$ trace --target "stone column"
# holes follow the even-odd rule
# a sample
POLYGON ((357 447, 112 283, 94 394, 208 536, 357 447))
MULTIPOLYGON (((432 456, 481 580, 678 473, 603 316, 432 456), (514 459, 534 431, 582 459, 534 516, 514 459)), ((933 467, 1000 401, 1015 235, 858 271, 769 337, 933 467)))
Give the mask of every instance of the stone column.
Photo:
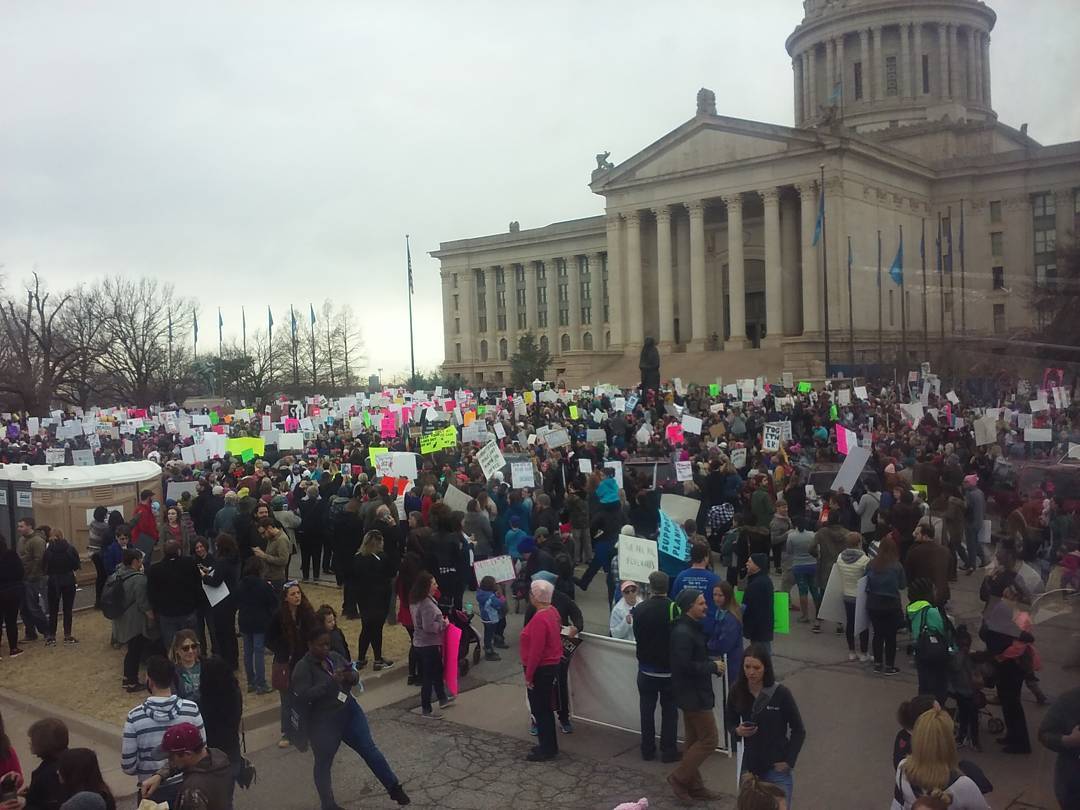
MULTIPOLYGON (((690 232, 690 266, 691 288, 691 327, 688 351, 704 352, 708 339, 707 300, 705 257, 704 204, 701 200, 685 204, 689 214, 690 232)), ((719 311, 723 313, 722 306, 719 311)))
POLYGON ((575 255, 566 257, 566 261, 568 265, 568 289, 569 325, 568 332, 570 336, 572 350, 582 349, 582 332, 581 309, 582 305, 581 292, 581 277, 579 257, 575 255))
POLYGON ((984 101, 987 107, 992 107, 992 84, 991 80, 990 47, 990 34, 987 32, 983 32, 982 40, 983 80, 984 101))
POLYGON ((498 331, 496 281, 497 267, 491 266, 485 270, 485 296, 487 328, 487 336, 489 348, 489 360, 492 356, 494 338, 498 331))
POLYGON ((728 280, 730 323, 730 338, 724 346, 728 349, 741 349, 746 347, 744 242, 743 225, 743 202, 741 194, 737 193, 722 198, 727 208, 728 224, 728 280))
POLYGON ((780 215, 779 193, 777 188, 770 188, 759 192, 764 206, 765 279, 766 317, 766 339, 769 345, 776 345, 784 333, 783 324, 783 268, 781 248, 780 215))
POLYGON ((562 331, 559 321, 559 300, 558 283, 559 279, 558 268, 559 257, 544 260, 547 294, 547 307, 548 319, 547 332, 549 344, 549 350, 552 356, 562 353, 560 336, 562 331))
POLYGON ((967 53, 966 66, 965 96, 970 101, 977 101, 976 84, 976 76, 977 72, 976 63, 976 42, 975 31, 972 27, 965 28, 965 36, 967 53))
POLYGON ((836 71, 834 81, 841 83, 840 89, 842 106, 850 96, 847 88, 845 60, 845 39, 844 35, 840 35, 835 39, 836 61, 836 71))
POLYGON ((685 346, 691 340, 692 308, 691 270, 690 263, 690 219, 682 205, 672 211, 675 225, 675 237, 673 251, 676 270, 675 286, 677 296, 676 305, 679 327, 676 337, 679 345, 685 346))
POLYGON ((537 283, 537 269, 535 261, 524 262, 526 309, 526 331, 533 335, 535 342, 538 346, 540 336, 538 316, 537 283))
POLYGON ((504 264, 504 269, 506 305, 506 336, 508 347, 508 358, 514 355, 517 346, 518 320, 516 263, 504 264))
POLYGON ((799 203, 793 196, 788 195, 781 198, 780 207, 782 286, 787 292, 783 297, 783 335, 799 335, 802 329, 801 293, 801 269, 798 261, 800 240, 799 223, 799 203))
MULTIPOLYGON (((605 326, 603 304, 603 253, 592 253, 587 256, 590 282, 590 323, 582 325, 582 334, 587 331, 592 333, 594 350, 605 349, 604 340, 605 326)), ((583 337, 581 346, 584 348, 583 337)))
POLYGON ((441 278, 443 325, 444 339, 444 363, 451 364, 456 362, 456 354, 454 350, 454 345, 459 339, 459 335, 454 332, 453 322, 455 317, 452 304, 453 292, 452 281, 450 273, 442 272, 441 278))
POLYGON ((826 55, 826 80, 824 93, 827 102, 831 97, 835 83, 835 45, 834 41, 830 39, 824 43, 826 55))
POLYGON ((803 335, 821 332, 821 308, 818 263, 818 247, 812 244, 818 210, 818 190, 816 184, 811 181, 796 185, 801 201, 802 243, 802 295, 803 335))
POLYGON ((948 35, 950 70, 950 95, 955 100, 960 100, 962 97, 960 82, 959 55, 959 27, 955 25, 950 25, 948 35))
POLYGON ((659 328, 658 340, 662 348, 669 350, 674 344, 674 298, 675 288, 672 261, 671 226, 671 210, 667 205, 654 209, 656 220, 656 228, 659 328))
MULTIPOLYGON (((624 342, 624 318, 623 293, 624 279, 621 258, 622 252, 621 247, 622 225, 620 215, 616 213, 609 213, 606 223, 609 310, 608 329, 611 335, 611 347, 621 347, 624 342)), ((598 280, 600 295, 600 317, 595 321, 601 323, 603 314, 602 287, 602 275, 598 280)))
POLYGON ((973 66, 972 73, 974 86, 973 97, 976 102, 980 104, 984 104, 982 51, 981 47, 982 37, 981 31, 973 30, 972 42, 971 44, 972 50, 973 66))
POLYGON ((910 24, 902 23, 898 26, 901 48, 901 54, 898 64, 899 93, 902 99, 912 98, 912 83, 910 49, 910 24))
POLYGON ((873 96, 874 100, 882 100, 885 96, 885 90, 883 80, 883 61, 881 44, 882 26, 873 26, 871 29, 873 48, 871 74, 872 85, 874 89, 873 96))
POLYGON ((942 99, 948 98, 949 94, 948 65, 948 26, 943 23, 937 23, 937 31, 939 51, 939 80, 938 97, 942 99))
POLYGON ((868 29, 859 30, 862 70, 862 100, 865 102, 873 99, 871 63, 869 45, 869 34, 868 29))
POLYGON ((914 52, 912 62, 914 81, 914 89, 912 95, 916 99, 923 95, 923 73, 922 62, 923 52, 922 33, 923 25, 920 21, 913 24, 914 44, 914 52))
POLYGON ((478 324, 476 295, 475 272, 470 267, 459 274, 459 283, 461 332, 458 336, 462 345, 462 360, 466 363, 473 363, 478 356, 477 349, 478 324))
POLYGON ((636 211, 626 214, 627 242, 626 258, 627 266, 626 280, 627 300, 627 310, 626 321, 627 325, 626 344, 638 350, 644 342, 643 323, 643 305, 640 214, 636 211))
POLYGON ((808 117, 812 118, 816 115, 818 106, 816 72, 816 46, 812 45, 807 52, 809 71, 809 89, 808 96, 810 113, 808 117))
POLYGON ((794 126, 799 128, 803 119, 803 80, 802 61, 801 56, 795 56, 792 62, 794 90, 794 126))

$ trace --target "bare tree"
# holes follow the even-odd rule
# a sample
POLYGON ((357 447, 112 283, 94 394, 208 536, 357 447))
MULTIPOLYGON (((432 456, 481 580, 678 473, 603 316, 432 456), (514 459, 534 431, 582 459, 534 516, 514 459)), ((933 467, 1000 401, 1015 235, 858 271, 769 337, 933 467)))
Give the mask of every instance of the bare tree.
POLYGON ((60 329, 73 350, 77 353, 77 362, 78 373, 71 374, 58 383, 57 396, 60 400, 86 409, 93 403, 95 396, 108 387, 107 377, 98 360, 102 350, 103 326, 105 315, 101 298, 97 291, 80 285, 71 292, 70 300, 60 313, 60 329))
POLYGON ((36 271, 25 289, 25 302, 8 299, 0 307, 0 330, 3 336, 3 345, 0 354, 0 392, 7 393, 24 409, 33 414, 45 413, 59 386, 78 372, 83 352, 63 335, 61 316, 73 297, 71 293, 53 295, 45 290, 36 271))
POLYGON ((353 373, 362 369, 366 363, 366 358, 363 353, 363 341, 356 317, 350 304, 346 303, 340 308, 336 317, 336 328, 341 349, 342 365, 342 387, 346 393, 352 389, 353 381, 353 373))

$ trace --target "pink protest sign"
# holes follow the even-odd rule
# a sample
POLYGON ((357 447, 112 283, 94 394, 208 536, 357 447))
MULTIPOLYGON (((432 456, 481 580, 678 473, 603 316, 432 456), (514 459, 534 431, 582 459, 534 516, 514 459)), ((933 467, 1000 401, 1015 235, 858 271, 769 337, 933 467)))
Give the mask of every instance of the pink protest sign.
POLYGON ((299 432, 300 424, 298 419, 292 418, 284 418, 283 423, 284 429, 286 433, 299 432))
POLYGON ((457 696, 459 690, 458 677, 458 655, 463 631, 454 624, 450 624, 447 629, 443 647, 444 657, 444 678, 448 694, 457 696))
POLYGON ((380 433, 382 438, 393 438, 396 434, 396 422, 393 413, 387 413, 382 416, 380 427, 380 433))
POLYGON ((682 444, 684 440, 683 429, 681 425, 677 424, 669 424, 666 429, 666 437, 669 442, 674 445, 682 444))

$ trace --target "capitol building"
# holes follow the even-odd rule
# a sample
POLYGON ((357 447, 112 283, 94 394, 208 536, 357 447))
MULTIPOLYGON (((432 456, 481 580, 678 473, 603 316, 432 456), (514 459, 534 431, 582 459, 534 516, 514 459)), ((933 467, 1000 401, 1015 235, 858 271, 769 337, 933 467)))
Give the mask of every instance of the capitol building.
POLYGON ((804 0, 805 17, 785 42, 793 73, 793 127, 719 115, 711 90, 698 91, 694 116, 617 165, 599 154, 589 188, 600 197, 599 215, 498 234, 445 241, 431 254, 441 262, 445 371, 475 384, 509 384, 511 358, 520 337, 530 332, 553 356, 547 377, 573 383, 637 383, 638 354, 647 336, 660 346, 663 376, 701 382, 761 375, 823 375, 827 350, 832 368, 877 363, 884 343, 889 364, 906 348, 911 367, 954 340, 1008 336, 1039 323, 1029 295, 1033 285, 1054 287, 1058 243, 1072 238, 1080 208, 1080 142, 1043 146, 1025 131, 999 121, 992 104, 991 37, 998 15, 979 0, 804 0), (890 273, 903 231, 903 287, 890 273))

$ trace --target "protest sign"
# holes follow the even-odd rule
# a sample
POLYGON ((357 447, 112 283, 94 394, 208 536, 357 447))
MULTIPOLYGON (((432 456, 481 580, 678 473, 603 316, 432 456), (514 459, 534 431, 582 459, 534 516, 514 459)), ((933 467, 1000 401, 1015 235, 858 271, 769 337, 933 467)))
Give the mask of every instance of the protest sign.
POLYGON ((620 490, 624 489, 623 480, 623 463, 620 461, 610 461, 605 462, 604 467, 614 470, 614 475, 617 485, 620 490))
POLYGON ((857 445, 853 447, 849 447, 849 451, 841 467, 830 486, 830 490, 835 492, 842 488, 847 493, 851 492, 871 454, 871 450, 857 445))
POLYGON ((659 569, 658 552, 657 543, 649 539, 626 535, 619 535, 618 544, 618 568, 620 580, 629 580, 639 582, 647 582, 650 574, 659 569))
POLYGON ((661 494, 660 510, 679 523, 680 527, 687 519, 696 519, 701 504, 700 500, 673 494, 661 494))
POLYGON ((697 435, 702 434, 703 422, 701 418, 683 414, 681 424, 682 432, 697 435))
POLYGON ((677 482, 684 482, 693 480, 692 462, 688 461, 675 461, 676 476, 677 482))
POLYGON ((979 446, 995 443, 997 439, 996 415, 989 415, 980 418, 974 422, 976 445, 979 446))
POLYGON ((549 448, 554 449, 570 444, 570 439, 568 431, 564 429, 557 429, 550 432, 546 435, 545 440, 549 448))
POLYGON ((84 450, 80 449, 78 450, 72 450, 72 461, 74 466, 95 466, 95 461, 93 451, 88 449, 84 450))
POLYGON ((449 485, 443 498, 443 500, 452 511, 466 512, 469 503, 472 499, 466 494, 452 485, 449 485))
POLYGON ((197 494, 197 486, 196 482, 191 482, 169 481, 167 485, 166 496, 167 499, 179 502, 184 492, 188 492, 193 499, 197 494))
POLYGON ((590 475, 593 470, 591 459, 585 458, 578 458, 579 472, 585 475, 590 475))
POLYGON ((477 582, 481 581, 486 576, 492 576, 497 583, 512 581, 515 577, 513 562, 508 554, 475 562, 473 566, 477 582))
POLYGON ((280 433, 278 439, 278 449, 283 452, 291 450, 302 450, 304 446, 303 435, 298 433, 284 433, 280 433))
POLYGON ((477 452, 476 459, 485 478, 490 480, 492 474, 501 469, 506 463, 504 458, 496 442, 492 440, 477 452))
MULTIPOLYGON (((62 448, 48 448, 45 452, 46 463, 50 465, 63 465, 65 462, 65 457, 66 451, 62 448)), ((124 440, 127 442, 131 440, 124 440)))
POLYGON ((747 452, 745 448, 735 448, 731 450, 730 457, 732 464, 738 469, 743 469, 746 465, 746 460, 747 452))
POLYGON ((586 441, 589 443, 603 443, 607 441, 607 437, 606 432, 602 429, 587 429, 586 434, 586 441))
POLYGON ((659 531, 657 543, 658 551, 683 561, 689 560, 690 554, 690 545, 689 540, 680 525, 662 509, 659 515, 659 531))
POLYGON ((531 462, 526 461, 524 462, 515 462, 511 464, 511 485, 513 489, 530 488, 535 487, 535 471, 531 462))
POLYGON ((1024 433, 1024 442, 1052 442, 1052 429, 1048 428, 1037 428, 1027 427, 1024 433))
POLYGON ((763 450, 767 452, 775 452, 779 450, 781 445, 782 430, 777 423, 766 423, 763 428, 763 450))

